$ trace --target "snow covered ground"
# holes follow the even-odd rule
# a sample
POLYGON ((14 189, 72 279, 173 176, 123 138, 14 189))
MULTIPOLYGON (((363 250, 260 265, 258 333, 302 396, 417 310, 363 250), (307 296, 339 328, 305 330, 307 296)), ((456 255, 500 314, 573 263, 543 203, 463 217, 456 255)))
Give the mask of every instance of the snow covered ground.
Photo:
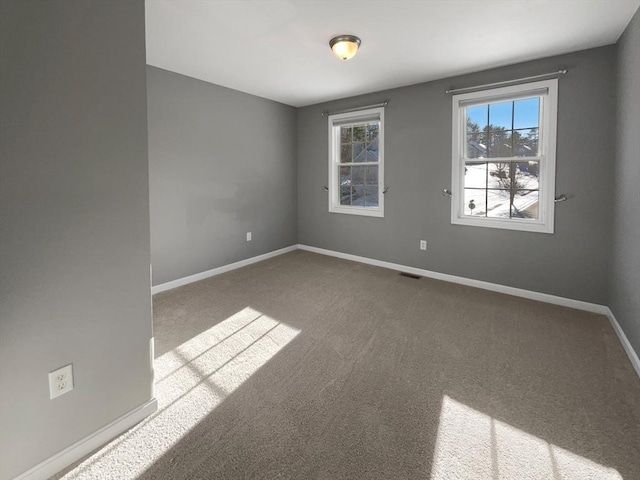
MULTIPOLYGON (((504 190, 499 180, 500 171, 497 167, 498 163, 467 163, 465 178, 464 215, 500 218, 510 218, 510 195, 508 190, 504 190), (471 204, 476 208, 470 208, 471 204)), ((528 162, 521 162, 516 181, 525 188, 519 189, 514 198, 512 216, 527 218, 532 218, 531 213, 538 211, 535 207, 538 202, 538 176, 527 171, 528 162)))

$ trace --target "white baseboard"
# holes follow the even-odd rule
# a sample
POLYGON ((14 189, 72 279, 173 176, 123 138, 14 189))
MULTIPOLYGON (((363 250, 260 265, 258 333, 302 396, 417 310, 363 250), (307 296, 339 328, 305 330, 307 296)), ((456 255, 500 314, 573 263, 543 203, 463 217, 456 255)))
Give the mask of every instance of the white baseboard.
POLYGON ((636 353, 621 327, 609 307, 607 307, 607 311, 606 315, 609 319, 612 326, 620 341, 632 364, 635 370, 640 378, 640 360, 637 353, 636 353))
POLYGON ((299 245, 300 249, 344 259, 381 267, 405 272, 425 277, 464 285, 520 297, 591 312, 606 315, 608 310, 606 306, 591 303, 532 291, 488 282, 461 277, 383 261, 304 245, 299 245))
POLYGON ((297 244, 284 248, 226 265, 185 277, 161 284, 152 287, 152 295, 176 288, 185 285, 221 274, 233 270, 261 261, 298 249, 297 244))
POLYGON ((608 306, 601 305, 537 292, 451 275, 434 272, 418 268, 373 259, 305 245, 299 244, 298 248, 303 250, 390 269, 410 273, 421 276, 469 286, 552 304, 600 314, 607 316, 634 368, 640 378, 640 362, 637 354, 608 306))
POLYGON ((93 433, 14 478, 14 480, 40 480, 50 477, 120 434, 141 421, 149 415, 153 413, 157 410, 157 400, 153 398, 147 402, 134 409, 93 433))

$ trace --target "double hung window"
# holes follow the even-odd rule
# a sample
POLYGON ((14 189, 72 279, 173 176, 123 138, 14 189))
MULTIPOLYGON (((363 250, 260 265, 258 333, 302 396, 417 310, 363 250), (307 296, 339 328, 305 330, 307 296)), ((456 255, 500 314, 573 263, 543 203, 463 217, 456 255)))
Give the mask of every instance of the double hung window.
POLYGON ((330 115, 328 119, 329 123, 329 212, 381 217, 384 216, 383 182, 384 174, 384 108, 373 108, 354 112, 330 115))
POLYGON ((557 79, 549 80, 453 96, 452 223, 458 224, 549 233, 553 233, 554 222, 555 153, 557 105, 557 79))

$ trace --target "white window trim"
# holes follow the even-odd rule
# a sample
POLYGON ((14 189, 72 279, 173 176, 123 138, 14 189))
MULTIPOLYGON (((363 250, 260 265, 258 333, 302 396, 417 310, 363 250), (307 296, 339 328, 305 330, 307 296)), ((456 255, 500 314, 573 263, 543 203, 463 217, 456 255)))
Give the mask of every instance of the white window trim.
POLYGON ((335 213, 376 217, 384 217, 384 107, 378 107, 353 112, 341 113, 328 116, 329 174, 329 189, 328 212, 335 213), (340 157, 340 126, 334 126, 334 122, 348 120, 357 123, 359 119, 369 118, 378 114, 380 120, 378 146, 379 152, 378 163, 378 207, 364 207, 340 205, 338 188, 340 157))
POLYGON ((452 127, 453 136, 452 153, 452 185, 451 224, 545 233, 554 233, 556 149, 558 79, 547 80, 457 95, 453 96, 452 127), (462 132, 466 132, 466 117, 460 113, 468 106, 532 95, 540 95, 541 105, 539 148, 540 167, 539 182, 539 217, 536 221, 529 220, 476 217, 464 215, 464 143, 466 139, 462 132))

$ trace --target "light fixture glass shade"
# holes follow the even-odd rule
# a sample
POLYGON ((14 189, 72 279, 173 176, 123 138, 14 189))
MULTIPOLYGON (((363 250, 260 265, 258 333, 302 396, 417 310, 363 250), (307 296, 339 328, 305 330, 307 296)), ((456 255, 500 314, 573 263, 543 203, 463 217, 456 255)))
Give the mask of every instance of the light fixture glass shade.
POLYGON ((334 54, 339 58, 345 60, 352 58, 357 52, 361 41, 358 37, 351 35, 341 35, 331 39, 329 43, 334 54))

